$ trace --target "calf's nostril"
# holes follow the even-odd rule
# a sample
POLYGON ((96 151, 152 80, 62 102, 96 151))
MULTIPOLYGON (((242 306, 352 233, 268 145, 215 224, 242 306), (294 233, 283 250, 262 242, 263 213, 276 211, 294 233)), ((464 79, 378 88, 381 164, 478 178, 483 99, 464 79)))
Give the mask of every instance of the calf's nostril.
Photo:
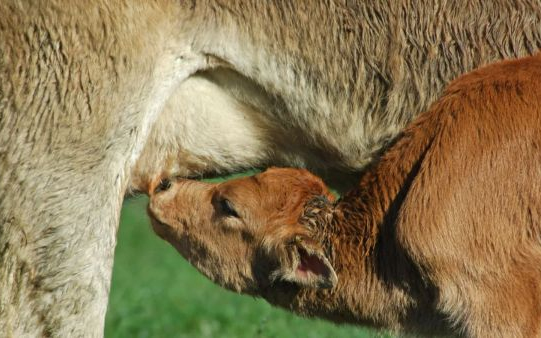
POLYGON ((166 191, 171 188, 172 184, 170 180, 166 178, 162 179, 161 179, 159 183, 155 189, 155 193, 161 192, 162 191, 166 191))

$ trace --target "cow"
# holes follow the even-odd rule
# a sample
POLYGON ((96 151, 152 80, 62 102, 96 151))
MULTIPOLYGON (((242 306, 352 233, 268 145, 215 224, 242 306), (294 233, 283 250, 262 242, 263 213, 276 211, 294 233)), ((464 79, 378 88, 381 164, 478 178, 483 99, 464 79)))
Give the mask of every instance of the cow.
POLYGON ((0 332, 10 336, 102 336, 120 211, 125 193, 147 190, 150 180, 160 173, 186 177, 222 173, 272 165, 308 167, 344 187, 396 136, 408 122, 438 96, 446 83, 460 74, 493 60, 531 54, 541 47, 541 5, 538 0, 494 1, 478 4, 465 0, 415 4, 404 1, 376 2, 331 0, 324 2, 302 1, 181 0, 131 1, 29 1, 7 0, 0 2, 0 246, 0 332))

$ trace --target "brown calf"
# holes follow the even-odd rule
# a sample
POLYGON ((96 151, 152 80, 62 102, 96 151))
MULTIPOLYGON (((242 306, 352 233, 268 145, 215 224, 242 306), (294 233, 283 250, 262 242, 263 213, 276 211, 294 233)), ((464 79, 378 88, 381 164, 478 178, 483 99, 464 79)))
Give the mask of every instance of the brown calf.
POLYGON ((149 210, 155 231, 174 245, 197 269, 217 283, 232 290, 263 297, 272 303, 304 315, 322 317, 338 322, 349 322, 425 334, 449 334, 473 337, 541 337, 541 55, 497 63, 464 75, 450 84, 442 97, 404 131, 375 165, 364 173, 357 188, 345 195, 335 204, 321 180, 303 170, 271 169, 261 174, 220 184, 209 184, 187 180, 163 181, 152 190, 149 210))

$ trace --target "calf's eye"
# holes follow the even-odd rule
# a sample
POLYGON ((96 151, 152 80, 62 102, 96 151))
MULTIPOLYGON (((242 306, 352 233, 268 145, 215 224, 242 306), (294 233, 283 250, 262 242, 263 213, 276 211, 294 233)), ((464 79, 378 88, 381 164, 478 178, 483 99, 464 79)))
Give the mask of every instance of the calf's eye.
POLYGON ((223 213, 227 215, 228 216, 230 216, 238 218, 239 216, 237 212, 230 201, 226 199, 222 199, 219 203, 220 203, 220 207, 223 213))
POLYGON ((161 192, 162 191, 166 191, 171 188, 171 184, 172 185, 170 180, 166 178, 165 178, 161 180, 160 181, 158 185, 155 189, 155 193, 161 192))

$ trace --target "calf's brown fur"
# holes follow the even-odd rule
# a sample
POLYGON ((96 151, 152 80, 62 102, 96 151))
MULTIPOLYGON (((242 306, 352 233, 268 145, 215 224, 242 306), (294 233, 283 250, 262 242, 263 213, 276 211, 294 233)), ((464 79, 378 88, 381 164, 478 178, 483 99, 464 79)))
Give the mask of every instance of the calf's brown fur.
POLYGON ((332 199, 321 181, 307 172, 290 169, 271 169, 263 174, 215 185, 191 181, 162 182, 152 193, 149 209, 156 232, 169 241, 201 272, 219 284, 233 290, 263 297, 272 303, 304 315, 322 317, 338 322, 355 323, 425 334, 449 334, 473 337, 541 337, 541 104, 541 54, 533 57, 497 63, 466 74, 450 84, 442 97, 404 131, 376 164, 364 173, 358 186, 332 205, 319 195, 332 199))
POLYGON ((332 174, 346 188, 346 177, 356 176, 382 147, 439 96, 445 84, 459 74, 498 59, 528 55, 541 48, 541 0, 497 0, 478 2, 468 0, 398 1, 334 0, 325 1, 231 0, 32 1, 2 0, 0 4, 0 326, 2 336, 102 337, 122 200, 127 190, 146 190, 149 180, 166 171, 169 176, 187 176, 271 165, 303 166, 332 174))

